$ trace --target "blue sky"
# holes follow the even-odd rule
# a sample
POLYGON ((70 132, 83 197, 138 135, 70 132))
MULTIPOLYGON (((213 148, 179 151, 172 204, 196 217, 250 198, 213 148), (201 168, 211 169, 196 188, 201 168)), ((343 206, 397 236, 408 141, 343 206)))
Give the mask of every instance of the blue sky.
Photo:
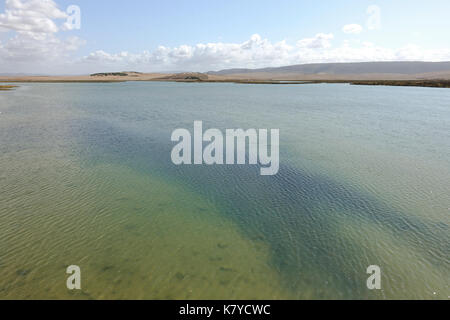
POLYGON ((450 1, 446 0, 423 1, 418 0, 400 1, 329 0, 315 1, 283 0, 278 1, 268 0, 233 0, 153 1, 141 0, 119 1, 99 0, 59 1, 63 8, 76 3, 82 10, 82 28, 78 35, 88 40, 87 51, 102 49, 106 51, 117 51, 124 50, 137 51, 155 48, 159 45, 172 46, 212 42, 243 42, 256 33, 273 41, 288 40, 294 41, 321 33, 334 33, 337 40, 348 39, 346 35, 339 32, 343 25, 352 23, 365 24, 368 18, 366 10, 370 5, 377 5, 381 8, 382 28, 376 32, 364 32, 364 40, 378 42, 386 46, 394 47, 412 42, 431 48, 437 48, 450 45, 450 37, 447 33, 450 29, 450 1))
POLYGON ((64 70, 70 73, 96 71, 100 68, 110 68, 141 67, 147 71, 189 70, 194 68, 203 71, 222 67, 271 66, 295 63, 372 60, 450 60, 450 18, 450 0, 421 1, 417 0, 403 1, 330 0, 316 1, 282 0, 227 0, 157 1, 139 0, 119 1, 97 0, 2 0, 0 7, 0 67, 8 69, 34 69, 39 72, 45 55, 52 57, 54 69, 49 72, 60 73, 64 70), (71 5, 77 5, 81 11, 81 29, 64 28, 66 9, 71 5), (36 12, 53 22, 57 28, 51 28, 31 19, 36 12), (378 9, 379 17, 374 28, 374 6, 378 9), (22 50, 37 47, 27 56, 22 50), (200 44, 211 44, 208 48, 196 47, 200 44), (60 14, 53 13, 56 7, 60 14), (36 56, 39 52, 43 53, 42 57, 36 56), (10 60, 7 68, 6 60, 10 60))

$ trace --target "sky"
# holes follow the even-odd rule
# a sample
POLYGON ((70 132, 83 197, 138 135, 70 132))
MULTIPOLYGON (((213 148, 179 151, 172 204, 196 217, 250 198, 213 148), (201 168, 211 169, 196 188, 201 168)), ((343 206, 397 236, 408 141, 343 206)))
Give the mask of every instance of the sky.
POLYGON ((340 0, 275 0, 44 0, 0 0, 0 74, 17 73, 40 74, 80 74, 113 71, 168 72, 195 71, 201 72, 231 68, 253 68, 282 66, 295 64, 329 62, 392 61, 450 61, 450 18, 450 0, 340 0))

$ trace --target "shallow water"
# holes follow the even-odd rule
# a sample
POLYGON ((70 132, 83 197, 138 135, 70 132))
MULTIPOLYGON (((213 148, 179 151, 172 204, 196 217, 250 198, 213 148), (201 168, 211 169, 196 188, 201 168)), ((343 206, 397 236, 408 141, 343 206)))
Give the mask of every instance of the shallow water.
POLYGON ((0 94, 0 299, 361 299, 447 299, 450 295, 449 281, 450 277, 450 89, 354 86, 339 84, 293 85, 255 85, 128 82, 107 84, 23 84, 17 90, 0 94), (192 129, 194 120, 203 120, 205 128, 280 128, 280 172, 276 176, 262 177, 255 166, 174 166, 170 159, 172 130, 179 128, 192 129), (66 289, 66 266, 80 265, 82 272, 82 291, 71 292, 66 289), (368 265, 380 265, 382 272, 382 291, 369 291, 366 286, 368 265))

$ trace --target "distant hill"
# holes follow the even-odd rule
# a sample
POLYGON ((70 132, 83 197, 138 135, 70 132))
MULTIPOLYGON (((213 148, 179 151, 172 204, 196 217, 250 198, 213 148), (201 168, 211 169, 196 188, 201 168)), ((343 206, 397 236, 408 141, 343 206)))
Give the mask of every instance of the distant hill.
POLYGON ((251 69, 229 69, 225 70, 208 72, 207 74, 212 75, 224 76, 238 74, 242 75, 247 74, 263 73, 268 74, 292 74, 315 75, 322 75, 327 74, 332 75, 336 75, 381 74, 389 74, 408 75, 443 72, 450 71, 450 62, 411 62, 372 62, 350 63, 330 63, 308 64, 295 65, 273 68, 251 69))

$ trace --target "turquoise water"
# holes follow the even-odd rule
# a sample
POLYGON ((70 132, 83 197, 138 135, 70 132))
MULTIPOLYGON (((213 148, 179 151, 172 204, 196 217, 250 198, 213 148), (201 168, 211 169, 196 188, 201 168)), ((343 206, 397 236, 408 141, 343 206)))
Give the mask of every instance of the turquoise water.
POLYGON ((23 84, 16 90, 0 94, 0 274, 0 299, 432 299, 448 299, 450 272, 450 93, 449 89, 354 86, 341 84, 291 85, 260 85, 128 82, 107 84, 23 84), (280 172, 275 176, 262 177, 256 166, 174 166, 170 159, 172 131, 178 128, 192 129, 195 120, 202 120, 204 128, 233 129, 280 129, 280 172), (82 271, 82 291, 70 292, 66 289, 66 266, 79 265, 82 271), (379 265, 382 271, 382 290, 368 291, 366 270, 369 265, 379 265))

